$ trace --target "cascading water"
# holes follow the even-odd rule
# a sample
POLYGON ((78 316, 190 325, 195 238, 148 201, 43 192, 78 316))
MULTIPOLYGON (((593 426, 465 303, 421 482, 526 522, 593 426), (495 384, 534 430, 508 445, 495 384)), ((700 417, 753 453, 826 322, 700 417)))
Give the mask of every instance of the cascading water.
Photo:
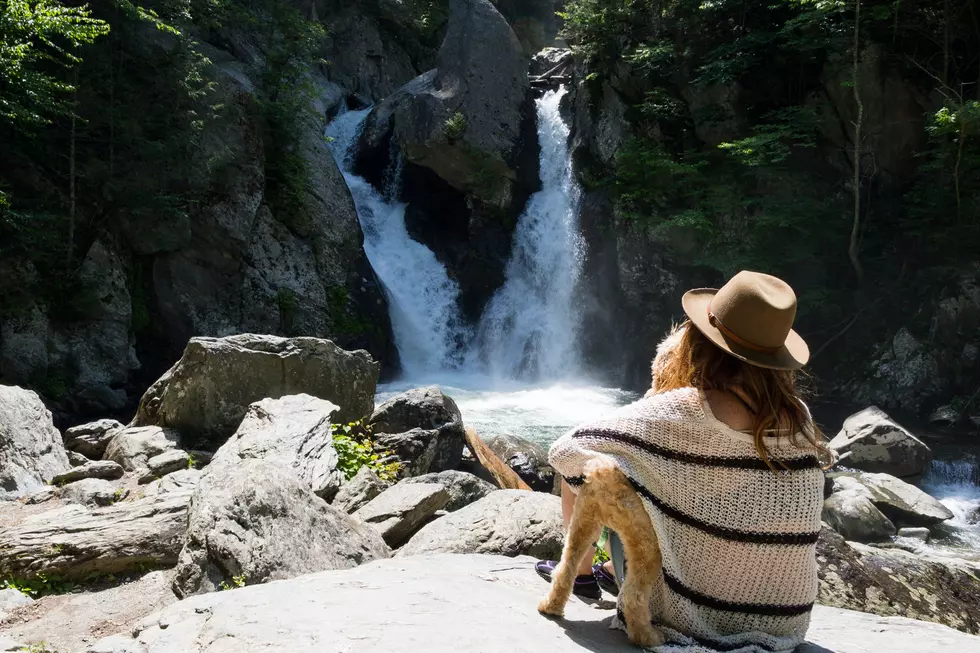
POLYGON ((578 340, 579 318, 572 301, 581 270, 582 244, 578 232, 577 215, 580 190, 574 178, 568 146, 569 128, 560 116, 560 103, 567 90, 563 87, 556 91, 549 91, 536 102, 538 133, 541 148, 540 161, 542 189, 531 197, 515 231, 513 251, 506 272, 506 281, 490 301, 480 321, 468 360, 482 362, 494 377, 556 380, 576 377, 580 371, 578 340))
POLYGON ((955 516, 941 527, 947 536, 924 547, 936 553, 948 553, 975 558, 980 557, 980 466, 975 461, 967 460, 944 461, 936 460, 931 463, 930 468, 922 483, 923 489, 944 504, 955 516))
POLYGON ((579 190, 573 179, 567 143, 569 130, 560 117, 559 105, 566 91, 549 92, 537 101, 538 132, 541 145, 542 190, 532 197, 516 229, 512 258, 507 269, 506 282, 489 303, 475 335, 460 320, 457 288, 430 250, 409 238, 404 221, 405 205, 397 203, 402 162, 394 145, 382 193, 352 172, 356 143, 369 110, 342 113, 328 127, 332 150, 350 187, 365 236, 365 251, 386 292, 396 342, 402 361, 403 379, 379 388, 379 402, 391 394, 425 383, 437 382, 456 401, 467 422, 483 435, 516 434, 546 445, 569 427, 598 416, 632 399, 631 393, 587 384, 581 377, 577 342, 578 320, 572 305, 574 289, 580 273, 581 249, 576 226, 579 190))
POLYGON ((468 335, 459 311, 459 287, 450 278, 431 250, 410 238, 405 225, 405 204, 397 201, 402 165, 396 147, 387 172, 384 197, 366 180, 352 173, 357 143, 370 109, 343 112, 327 127, 326 135, 331 139, 330 148, 350 189, 364 234, 365 252, 384 289, 388 302, 394 337, 405 376, 419 376, 457 367, 461 361, 461 352, 468 335))

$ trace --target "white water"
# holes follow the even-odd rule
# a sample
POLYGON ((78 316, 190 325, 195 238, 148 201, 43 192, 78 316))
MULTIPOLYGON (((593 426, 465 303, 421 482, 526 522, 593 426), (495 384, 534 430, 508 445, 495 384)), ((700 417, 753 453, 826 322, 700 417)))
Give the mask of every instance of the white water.
POLYGON ((459 290, 430 250, 409 237, 404 222, 405 205, 398 202, 402 161, 394 145, 383 194, 352 172, 356 144, 369 110, 343 112, 327 128, 332 150, 351 190, 365 237, 365 250, 388 298, 395 341, 401 358, 403 379, 380 387, 378 400, 412 387, 436 383, 458 403, 466 422, 484 436, 512 433, 547 446, 564 431, 584 421, 593 419, 634 398, 630 393, 599 387, 582 378, 578 339, 578 317, 573 298, 581 267, 582 250, 577 227, 579 189, 573 178, 567 141, 569 130, 560 117, 559 106, 565 89, 547 93, 536 102, 542 189, 531 198, 516 227, 513 248, 504 283, 488 305, 474 334, 463 325, 458 307, 459 290))
POLYGON ((941 528, 942 536, 933 539, 923 550, 936 554, 980 559, 980 524, 976 523, 980 509, 980 467, 976 462, 967 460, 933 461, 927 475, 922 484, 923 490, 935 497, 955 514, 952 520, 945 522, 941 528))
POLYGON ((493 378, 514 378, 548 380, 578 378, 582 372, 578 342, 579 318, 573 299, 581 268, 582 245, 578 230, 578 203, 581 192, 574 178, 568 146, 569 129, 560 116, 560 103, 567 90, 550 91, 536 102, 542 189, 531 197, 515 231, 513 251, 506 272, 506 281, 490 301, 480 321, 468 361, 481 363, 493 378))
POLYGON ((532 384, 514 380, 509 381, 493 380, 484 375, 465 376, 461 374, 445 373, 437 376, 410 379, 381 385, 377 397, 379 403, 394 394, 421 385, 436 384, 457 403, 467 425, 472 426, 483 439, 495 435, 514 435, 536 442, 546 448, 568 429, 587 421, 593 420, 637 398, 633 393, 613 388, 605 388, 583 382, 566 381, 547 384, 532 384))
POLYGON ((396 158, 389 167, 384 197, 365 180, 352 172, 356 145, 369 109, 341 113, 327 128, 326 135, 333 139, 330 148, 342 171, 352 194, 364 235, 364 250, 382 284, 388 302, 394 337, 404 374, 411 377, 457 367, 461 360, 461 349, 469 335, 458 309, 459 288, 429 249, 410 238, 405 225, 405 204, 396 201, 402 162, 396 158))

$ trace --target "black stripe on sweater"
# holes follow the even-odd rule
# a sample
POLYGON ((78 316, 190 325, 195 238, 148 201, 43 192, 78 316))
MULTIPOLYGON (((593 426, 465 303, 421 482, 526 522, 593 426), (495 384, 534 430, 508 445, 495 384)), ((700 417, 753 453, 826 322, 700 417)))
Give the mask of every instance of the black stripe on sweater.
MULTIPOLYGON (((611 429, 585 429, 573 433, 573 438, 589 438, 614 441, 633 446, 658 457, 690 464, 735 469, 772 471, 765 461, 758 457, 738 457, 706 456, 677 451, 660 446, 648 441, 611 429)), ((802 457, 784 460, 772 461, 776 470, 798 471, 821 468, 817 456, 807 455, 802 457)))
MULTIPOLYGON (((640 496, 648 500, 663 514, 677 521, 722 539, 747 543, 792 546, 807 546, 817 543, 820 532, 790 533, 776 533, 744 531, 711 524, 690 515, 662 501, 642 484, 628 476, 629 481, 640 496)), ((584 475, 576 477, 562 477, 570 486, 579 487, 583 485, 585 481, 584 475)))
POLYGON ((663 575, 666 585, 670 590, 695 604, 716 610, 765 616, 782 617, 793 617, 808 613, 813 609, 813 603, 795 605, 742 603, 729 601, 710 596, 688 587, 663 569, 663 575))
MULTIPOLYGON (((728 643, 701 637, 697 637, 689 635, 684 636, 704 647, 721 652, 735 651, 752 646, 775 653, 778 649, 765 643, 754 641, 749 641, 738 643, 728 643)), ((625 625, 627 623, 623 612, 617 607, 617 616, 620 622, 625 625)), ((660 626, 656 622, 652 622, 655 627, 660 626)))
POLYGON ((744 531, 711 524, 690 515, 662 501, 643 485, 630 477, 629 480, 639 495, 649 501, 665 515, 679 522, 720 538, 733 541, 757 544, 766 544, 791 546, 798 545, 808 546, 817 543, 820 531, 797 533, 772 533, 766 532, 744 531))

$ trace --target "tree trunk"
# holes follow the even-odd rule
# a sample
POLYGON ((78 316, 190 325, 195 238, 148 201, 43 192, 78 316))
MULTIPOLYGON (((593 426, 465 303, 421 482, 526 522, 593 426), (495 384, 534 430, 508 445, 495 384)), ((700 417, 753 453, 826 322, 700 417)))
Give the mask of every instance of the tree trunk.
POLYGON ((861 0, 855 0, 855 17, 852 85, 854 97, 857 107, 857 115, 854 124, 853 157, 854 174, 853 181, 854 206, 853 221, 849 247, 849 257, 859 284, 863 283, 864 273, 859 257, 859 242, 861 215, 861 149, 862 127, 864 107, 860 96, 859 77, 860 43, 860 20, 861 0))
POLYGON ((72 271, 75 229, 76 225, 76 143, 77 105, 77 93, 78 73, 76 68, 73 77, 74 98, 71 106, 70 129, 69 174, 69 194, 70 198, 69 215, 69 224, 66 257, 66 278, 70 278, 72 271))
POLYGON ((966 138, 966 101, 961 97, 960 106, 958 114, 958 120, 960 127, 958 137, 957 157, 954 169, 954 180, 956 203, 957 223, 961 223, 962 219, 962 209, 961 186, 960 172, 964 149, 964 145, 966 138))
POLYGON ((949 81, 948 77, 949 69, 950 47, 950 42, 949 25, 950 17, 949 0, 944 0, 943 15, 944 43, 943 48, 943 71, 942 80, 944 85, 948 85, 949 81))

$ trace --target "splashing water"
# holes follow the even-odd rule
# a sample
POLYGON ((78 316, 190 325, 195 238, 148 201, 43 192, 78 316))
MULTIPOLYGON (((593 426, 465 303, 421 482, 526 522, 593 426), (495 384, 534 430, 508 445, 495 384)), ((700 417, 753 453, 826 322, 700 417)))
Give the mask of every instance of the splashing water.
POLYGON ((923 490, 932 495, 953 512, 954 517, 939 527, 939 536, 924 547, 925 551, 942 555, 950 555, 980 559, 980 476, 980 467, 976 462, 967 460, 946 461, 934 460, 922 484, 923 490))
POLYGON ((537 443, 546 449, 567 430, 584 422, 594 420, 637 398, 636 394, 618 389, 601 387, 584 382, 565 381, 547 384, 532 384, 514 380, 493 380, 481 374, 445 373, 431 377, 417 378, 379 385, 377 399, 378 403, 400 392, 426 384, 439 385, 442 391, 454 399, 467 425, 473 427, 485 439, 497 435, 515 435, 537 443))
POLYGON ((469 360, 482 362, 494 378, 563 379, 578 377, 581 366, 578 344, 579 316, 573 304, 575 288, 581 272, 582 244, 577 227, 578 202, 581 192, 574 179, 568 147, 569 128, 560 116, 560 103, 567 90, 563 87, 556 91, 550 91, 536 101, 542 188, 531 197, 515 231, 513 251, 506 272, 506 281, 490 301, 478 326, 477 336, 469 355, 469 360))
POLYGON ((395 153, 387 170, 384 197, 368 182, 352 172, 359 137, 370 109, 343 112, 327 128, 326 135, 333 139, 330 148, 350 189, 365 238, 364 245, 365 252, 384 289, 388 301, 393 333, 404 373, 409 377, 457 367, 461 361, 461 349, 469 335, 458 309, 459 288, 430 250, 410 237, 405 226, 405 204, 397 202, 402 166, 401 156, 395 153))

